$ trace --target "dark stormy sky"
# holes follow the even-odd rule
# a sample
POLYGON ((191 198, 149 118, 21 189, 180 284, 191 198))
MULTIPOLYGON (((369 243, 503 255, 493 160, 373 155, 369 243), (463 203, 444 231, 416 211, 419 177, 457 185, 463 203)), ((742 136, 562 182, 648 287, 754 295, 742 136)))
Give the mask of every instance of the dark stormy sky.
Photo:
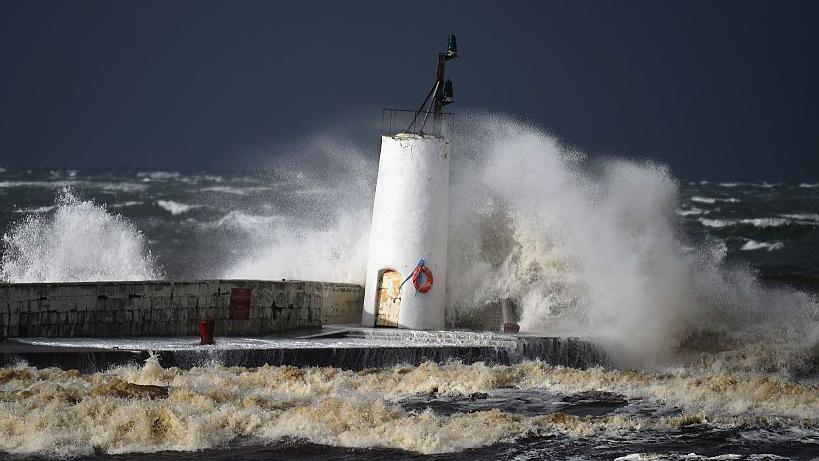
POLYGON ((339 126, 377 148, 377 124, 382 107, 415 107, 431 84, 436 52, 444 48, 448 32, 457 32, 462 57, 449 66, 458 102, 454 111, 489 110, 525 118, 589 153, 657 159, 670 165, 678 176, 802 181, 819 179, 819 2, 650 1, 482 2, 244 1, 0 1, 0 165, 15 167, 128 167, 194 170, 242 167, 249 153, 300 140, 319 130, 339 126))

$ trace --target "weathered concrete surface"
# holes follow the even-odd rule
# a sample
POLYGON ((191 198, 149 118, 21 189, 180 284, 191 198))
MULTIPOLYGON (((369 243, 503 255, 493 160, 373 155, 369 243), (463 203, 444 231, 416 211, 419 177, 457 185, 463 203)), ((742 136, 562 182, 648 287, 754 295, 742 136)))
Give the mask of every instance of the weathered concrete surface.
POLYGON ((363 307, 364 288, 360 285, 348 284, 337 284, 325 283, 323 288, 325 293, 323 299, 323 303, 321 307, 321 322, 324 325, 341 324, 356 324, 360 323, 363 307))
POLYGON ((316 282, 294 281, 211 280, 183 282, 163 281, 0 284, 0 338, 13 337, 101 337, 124 336, 192 336, 198 334, 198 321, 209 319, 215 320, 216 336, 261 335, 292 329, 321 327, 323 318, 334 323, 359 320, 363 298, 363 288, 357 285, 316 282))
POLYGON ((13 365, 22 361, 37 367, 57 367, 90 373, 118 365, 140 365, 152 354, 157 354, 162 367, 192 368, 217 363, 227 366, 257 367, 262 365, 329 366, 356 370, 405 364, 417 365, 425 361, 444 363, 455 360, 465 363, 509 364, 536 359, 552 364, 581 368, 609 364, 609 357, 603 348, 588 339, 567 337, 543 337, 531 335, 460 331, 419 331, 390 328, 373 329, 348 326, 325 326, 318 335, 316 330, 291 330, 262 338, 218 337, 213 345, 200 346, 195 338, 87 338, 65 339, 28 338, 0 341, 0 367, 13 365))

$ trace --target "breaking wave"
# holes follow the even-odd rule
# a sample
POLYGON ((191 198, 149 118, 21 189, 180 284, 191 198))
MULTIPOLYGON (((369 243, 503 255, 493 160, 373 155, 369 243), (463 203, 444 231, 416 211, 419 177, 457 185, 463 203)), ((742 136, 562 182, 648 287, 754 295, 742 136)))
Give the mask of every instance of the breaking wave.
POLYGON ((77 187, 107 191, 136 192, 141 192, 147 189, 146 185, 137 183, 121 182, 111 182, 81 181, 70 180, 66 181, 0 181, 0 188, 32 188, 53 189, 59 187, 63 188, 70 187, 77 187))
POLYGON ((718 183, 717 186, 729 188, 740 187, 757 187, 770 189, 782 185, 782 183, 770 183, 763 181, 762 183, 742 182, 730 182, 718 183))
POLYGON ((681 216, 699 215, 704 214, 708 214, 708 211, 695 207, 693 207, 689 209, 681 209, 677 210, 677 214, 681 216))
POLYGON ((171 213, 174 216, 186 213, 191 210, 202 207, 199 205, 192 205, 173 201, 169 200, 158 200, 157 205, 171 213))
POLYGON ((214 192, 242 196, 259 192, 270 190, 270 187, 245 187, 223 186, 213 186, 209 187, 201 188, 201 191, 208 192, 214 192))
POLYGON ((126 201, 128 202, 115 203, 110 205, 111 208, 123 208, 127 207, 138 206, 144 204, 144 202, 142 201, 126 201))
POLYGON ((714 198, 708 197, 692 196, 689 200, 693 202, 708 204, 714 204, 718 202, 733 203, 737 203, 741 200, 734 198, 714 198))
POLYGON ((712 204, 716 203, 717 199, 713 198, 705 197, 694 196, 690 198, 690 201, 695 202, 708 204, 712 204))
MULTIPOLYGON (((448 301, 448 313, 473 312, 498 299, 515 298, 522 312, 521 326, 526 333, 587 335, 605 344, 624 365, 647 367, 641 370, 571 369, 534 362, 505 366, 424 363, 417 367, 400 367, 356 372, 330 368, 200 366, 189 370, 161 368, 155 356, 140 367, 119 367, 91 375, 19 365, 0 370, 0 452, 54 457, 217 448, 241 441, 268 442, 291 438, 338 446, 395 448, 420 453, 448 453, 534 435, 576 438, 624 439, 696 425, 741 431, 772 431, 785 438, 791 429, 814 441, 819 435, 819 388, 809 382, 817 373, 817 303, 814 297, 790 289, 762 288, 751 271, 725 263, 726 245, 716 239, 694 244, 681 234, 679 184, 665 167, 653 163, 589 158, 531 126, 501 116, 463 115, 454 133, 449 254, 448 301), (559 399, 578 392, 608 392, 627 399, 625 408, 599 417, 545 411, 533 416, 494 409, 441 414, 430 409, 412 410, 401 404, 405 399, 485 393, 506 389, 542 389, 559 399)), ((360 148, 321 137, 270 161, 270 177, 288 176, 301 192, 265 209, 260 188, 207 189, 225 198, 242 198, 245 211, 234 209, 213 222, 200 224, 201 231, 223 234, 234 258, 221 274, 232 278, 301 279, 363 282, 376 167, 360 148)), ((28 216, 3 236, 2 279, 6 281, 149 279, 162 276, 139 231, 121 217, 64 190, 52 210, 28 216)), ((717 221, 713 224, 763 226, 776 222, 811 222, 812 213, 767 218, 717 221)), ((748 240, 744 245, 769 250, 777 243, 748 240)))
POLYGON ((138 172, 137 177, 144 180, 160 180, 179 179, 181 176, 181 174, 177 172, 159 171, 154 171, 150 172, 138 172))
MULTIPOLYGON (((697 339, 708 338, 709 347, 730 348, 759 341, 811 348, 819 337, 816 301, 809 295, 788 289, 761 289, 753 272, 725 264, 726 246, 714 240, 694 245, 681 232, 679 184, 665 167, 651 162, 588 158, 534 127, 502 116, 464 113, 453 131, 450 202, 449 273, 459 275, 447 277, 447 316, 453 321, 463 314, 474 314, 499 299, 513 298, 522 310, 521 329, 530 333, 584 335, 608 344, 627 363, 664 362, 684 348, 699 348, 697 339)), ((268 225, 264 234, 248 233, 247 247, 252 249, 226 270, 227 277, 286 278, 363 282, 366 266, 370 211, 377 167, 360 148, 332 139, 320 138, 295 148, 296 153, 271 159, 271 176, 279 177, 284 170, 294 182, 323 194, 295 194, 294 217, 268 225)), ((793 220, 782 218, 724 221, 699 219, 706 226, 750 225, 760 227, 786 225, 793 220)), ((706 202, 728 199, 702 198, 706 202)))
POLYGON ((781 249, 785 246, 782 242, 760 242, 750 239, 748 239, 744 245, 739 250, 746 251, 751 251, 763 249, 767 251, 773 251, 781 249))
MULTIPOLYGON (((462 311, 474 310, 492 300, 514 298, 522 309, 521 327, 524 331, 543 334, 575 334, 593 337, 608 344, 625 363, 647 364, 666 360, 684 348, 712 347, 729 348, 762 342, 811 348, 819 339, 816 300, 809 295, 788 289, 761 289, 752 272, 725 264, 725 245, 714 241, 694 244, 681 234, 681 223, 676 213, 680 201, 678 184, 665 167, 652 163, 610 159, 591 159, 531 126, 496 115, 463 116, 453 138, 452 199, 449 247, 449 272, 459 274, 448 285, 448 305, 462 311)), ((700 218, 700 222, 717 226, 743 224, 762 227, 788 224, 787 218, 725 222, 700 218)))
POLYGON ((2 238, 3 250, 0 262, 0 280, 12 283, 69 281, 138 280, 161 279, 162 271, 146 246, 143 234, 121 216, 109 213, 105 207, 77 198, 70 189, 64 188, 56 199, 54 209, 43 213, 31 214, 13 226, 2 238))
POLYGON ((700 218, 699 221, 704 227, 720 228, 732 226, 738 226, 742 225, 751 226, 759 228, 776 227, 789 225, 793 222, 789 219, 779 218, 761 218, 739 219, 714 219, 700 218))
POLYGON ((802 213, 800 214, 784 214, 779 216, 783 216, 782 217, 799 221, 807 221, 812 222, 819 223, 819 214, 815 213, 802 213))
POLYGON ((721 228, 735 226, 750 226, 758 228, 762 228, 777 227, 793 225, 803 225, 816 226, 819 222, 809 219, 801 219, 796 217, 800 216, 803 218, 808 215, 782 215, 788 217, 780 218, 757 218, 735 219, 714 219, 700 218, 699 221, 704 227, 721 228))
POLYGON ((57 206, 53 205, 49 205, 51 206, 46 206, 30 208, 18 209, 12 211, 15 213, 44 213, 52 210, 57 206))
MULTIPOLYGON (((532 126, 501 116, 467 113, 459 118, 453 134, 449 252, 449 272, 447 309, 449 317, 476 312, 498 299, 514 298, 522 311, 521 326, 525 332, 544 334, 574 334, 596 338, 621 354, 625 363, 663 363, 685 348, 730 349, 760 342, 812 348, 819 335, 816 300, 809 295, 788 289, 762 289, 751 271, 726 265, 723 242, 690 243, 681 231, 679 186, 666 167, 650 162, 589 158, 532 126)), ((241 200, 241 209, 234 209, 215 221, 198 225, 201 230, 223 238, 207 239, 225 246, 225 265, 212 268, 214 277, 323 280, 362 283, 365 275, 370 216, 377 169, 374 153, 337 137, 317 137, 273 156, 266 166, 273 185, 311 192, 287 194, 282 203, 269 203, 265 185, 208 187, 202 200, 241 200)), ((150 279, 162 276, 140 232, 122 218, 65 191, 54 210, 24 219, 4 235, 3 280, 11 281, 150 279)), ((816 225, 810 212, 786 217, 698 221, 709 227, 745 225, 762 228, 794 223, 816 225)), ((171 213, 191 205, 165 203, 171 213)), ((723 199, 698 197, 708 203, 723 199)))

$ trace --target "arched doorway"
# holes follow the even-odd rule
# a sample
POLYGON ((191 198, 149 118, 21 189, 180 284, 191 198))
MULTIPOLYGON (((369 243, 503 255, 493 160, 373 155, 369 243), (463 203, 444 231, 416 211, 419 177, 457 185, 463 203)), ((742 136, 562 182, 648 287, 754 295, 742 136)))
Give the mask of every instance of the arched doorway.
POLYGON ((397 327, 398 325, 401 298, 400 293, 402 280, 400 274, 396 271, 387 269, 383 271, 379 279, 377 294, 376 317, 376 327, 397 327))

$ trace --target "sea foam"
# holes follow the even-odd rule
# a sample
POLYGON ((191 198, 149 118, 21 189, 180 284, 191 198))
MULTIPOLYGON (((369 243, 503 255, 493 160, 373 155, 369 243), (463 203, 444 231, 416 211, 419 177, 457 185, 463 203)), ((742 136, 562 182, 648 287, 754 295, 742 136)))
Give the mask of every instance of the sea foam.
POLYGON ((24 365, 0 370, 3 398, 0 405, 0 451, 13 454, 55 458, 88 456, 99 452, 113 454, 175 450, 190 451, 221 447, 236 442, 274 443, 288 438, 335 446, 391 448, 426 454, 457 452, 535 434, 571 439, 643 438, 646 433, 676 430, 694 424, 726 429, 761 430, 798 425, 803 433, 790 436, 816 437, 818 426, 819 397, 814 386, 797 384, 775 377, 692 371, 664 372, 594 369, 580 370, 530 362, 509 366, 422 363, 419 367, 396 367, 358 372, 329 368, 262 367, 252 368, 204 366, 186 370, 162 368, 154 356, 142 366, 119 367, 91 375, 56 369, 38 369, 24 365), (416 396, 468 396, 506 388, 546 390, 559 396, 588 391, 613 393, 662 411, 658 414, 635 412, 586 417, 551 411, 535 416, 524 416, 495 409, 454 414, 406 410, 400 405, 401 399, 416 396))

